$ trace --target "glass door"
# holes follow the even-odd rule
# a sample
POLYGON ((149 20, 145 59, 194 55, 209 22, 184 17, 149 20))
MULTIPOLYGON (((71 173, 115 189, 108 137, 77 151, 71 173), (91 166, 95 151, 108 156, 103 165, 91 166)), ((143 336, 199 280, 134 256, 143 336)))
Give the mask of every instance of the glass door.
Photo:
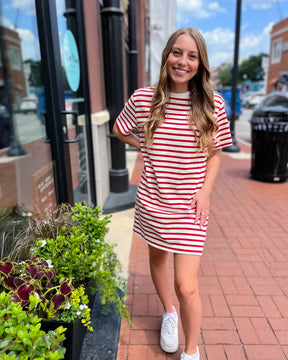
POLYGON ((18 3, 7 0, 0 1, 0 231, 1 236, 1 220, 5 218, 1 214, 6 213, 20 215, 25 212, 35 212, 42 216, 46 216, 54 210, 57 204, 56 196, 57 186, 54 176, 55 162, 51 155, 51 144, 46 142, 47 135, 45 127, 41 120, 39 102, 45 96, 42 92, 43 86, 41 74, 42 62, 40 51, 35 8, 35 3, 31 1, 18 3))
MULTIPOLYGON (((91 189, 89 161, 89 157, 92 156, 91 151, 92 145, 89 141, 88 123, 90 111, 86 113, 89 91, 86 95, 83 87, 84 83, 85 71, 80 59, 81 47, 77 45, 86 39, 80 39, 81 36, 80 27, 84 27, 83 21, 79 24, 79 13, 77 19, 77 10, 81 12, 81 9, 76 9, 76 1, 56 0, 57 20, 62 69, 65 100, 65 108, 67 132, 67 139, 69 143, 70 153, 70 163, 74 202, 84 201, 89 204, 93 202, 91 196, 91 189)), ((84 47, 83 51, 86 52, 84 47)))
POLYGON ((43 64, 44 79, 45 86, 43 90, 46 100, 43 104, 42 119, 46 126, 48 136, 47 141, 53 143, 54 158, 58 166, 59 192, 59 201, 73 203, 83 201, 92 206, 96 204, 95 185, 93 161, 92 140, 90 117, 90 109, 87 71, 84 60, 86 55, 85 38, 81 1, 53 0, 46 2, 36 0, 38 26, 43 64))

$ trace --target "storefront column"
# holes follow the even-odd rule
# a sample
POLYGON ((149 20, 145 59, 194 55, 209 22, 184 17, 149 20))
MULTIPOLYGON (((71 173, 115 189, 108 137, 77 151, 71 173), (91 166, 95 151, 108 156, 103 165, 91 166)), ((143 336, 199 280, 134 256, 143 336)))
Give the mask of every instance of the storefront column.
POLYGON ((110 114, 109 128, 110 134, 112 168, 109 170, 110 184, 110 191, 114 193, 120 193, 128 191, 129 187, 128 172, 126 165, 125 145, 116 138, 112 131, 115 120, 123 108, 124 104, 123 82, 122 35, 122 17, 123 13, 120 7, 120 0, 103 0, 103 8, 101 12, 102 20, 103 47, 104 53, 105 84, 106 90, 106 96, 107 108, 110 114))

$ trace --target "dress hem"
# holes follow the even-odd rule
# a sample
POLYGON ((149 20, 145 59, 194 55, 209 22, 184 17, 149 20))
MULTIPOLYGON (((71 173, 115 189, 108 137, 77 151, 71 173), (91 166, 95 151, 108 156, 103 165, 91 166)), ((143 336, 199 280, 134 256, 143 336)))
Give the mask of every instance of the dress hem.
POLYGON ((197 252, 197 253, 192 251, 191 253, 191 251, 167 249, 155 244, 150 242, 133 230, 133 233, 137 236, 142 240, 144 241, 149 245, 155 248, 168 252, 179 254, 191 255, 198 256, 202 256, 203 252, 203 247, 201 253, 197 252))

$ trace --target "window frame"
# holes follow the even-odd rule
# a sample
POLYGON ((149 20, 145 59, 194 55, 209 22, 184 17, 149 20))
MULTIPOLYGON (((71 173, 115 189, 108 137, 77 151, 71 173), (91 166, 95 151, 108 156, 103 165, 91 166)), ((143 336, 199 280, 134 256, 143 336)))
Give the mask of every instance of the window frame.
POLYGON ((282 51, 282 39, 280 38, 277 39, 275 39, 272 43, 272 49, 271 60, 271 64, 281 63, 282 51), (278 48, 279 46, 279 50, 278 48), (279 51, 279 55, 278 53, 279 51))

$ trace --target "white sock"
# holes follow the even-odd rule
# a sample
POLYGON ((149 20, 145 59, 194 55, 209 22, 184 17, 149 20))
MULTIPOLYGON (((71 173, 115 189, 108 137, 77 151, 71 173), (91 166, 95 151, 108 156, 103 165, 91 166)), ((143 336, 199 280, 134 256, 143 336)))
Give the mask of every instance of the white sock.
POLYGON ((173 312, 166 312, 164 313, 171 315, 175 315, 173 314, 177 315, 177 312, 174 306, 173 305, 171 306, 175 309, 174 310, 173 312))
POLYGON ((185 359, 190 360, 197 360, 199 359, 198 355, 199 356, 198 348, 197 346, 197 350, 195 354, 189 355, 184 352, 186 351, 183 351, 185 355, 185 359))

